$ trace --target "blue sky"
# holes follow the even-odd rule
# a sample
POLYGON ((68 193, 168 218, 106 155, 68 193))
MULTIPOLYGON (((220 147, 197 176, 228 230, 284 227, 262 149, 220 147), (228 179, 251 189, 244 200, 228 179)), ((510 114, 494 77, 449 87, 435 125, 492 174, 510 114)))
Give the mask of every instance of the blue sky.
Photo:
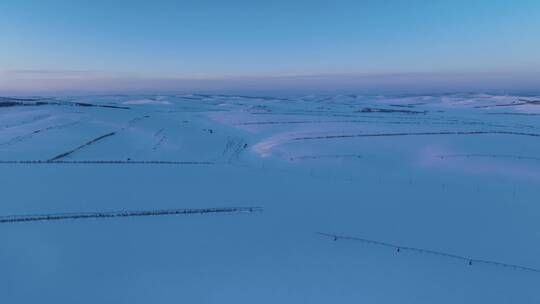
POLYGON ((460 75, 466 75, 471 89, 504 85, 533 89, 540 81, 540 2, 535 0, 502 1, 498 0, 454 1, 316 1, 169 1, 165 0, 139 1, 20 0, 0 2, 0 90, 9 91, 55 88, 76 91, 98 86, 128 90, 141 84, 147 89, 225 88, 236 82, 263 88, 268 79, 288 79, 302 76, 306 88, 320 86, 311 80, 313 76, 324 76, 330 84, 339 87, 343 77, 359 76, 355 83, 363 84, 365 79, 375 77, 393 77, 387 86, 403 86, 403 80, 418 79, 394 75, 420 75, 427 87, 432 83, 430 75, 451 75, 438 80, 438 86, 451 88, 460 75), (485 81, 487 74, 498 81, 485 81))

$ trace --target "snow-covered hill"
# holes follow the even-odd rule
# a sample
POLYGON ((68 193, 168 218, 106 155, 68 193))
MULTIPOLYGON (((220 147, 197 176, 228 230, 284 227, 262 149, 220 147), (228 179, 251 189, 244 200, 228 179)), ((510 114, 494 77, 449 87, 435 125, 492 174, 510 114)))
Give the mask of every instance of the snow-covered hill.
POLYGON ((407 253, 347 240, 333 241, 314 232, 354 236, 540 269, 540 97, 461 94, 430 96, 359 96, 353 95, 278 97, 195 95, 168 96, 95 96, 64 98, 0 98, 0 215, 37 214, 68 212, 252 206, 264 208, 264 212, 255 214, 205 215, 2 224, 0 233, 3 243, 0 253, 0 291, 5 303, 58 302, 95 303, 161 303, 171 298, 192 299, 197 303, 539 303, 540 274, 489 265, 471 265, 443 257, 407 253))

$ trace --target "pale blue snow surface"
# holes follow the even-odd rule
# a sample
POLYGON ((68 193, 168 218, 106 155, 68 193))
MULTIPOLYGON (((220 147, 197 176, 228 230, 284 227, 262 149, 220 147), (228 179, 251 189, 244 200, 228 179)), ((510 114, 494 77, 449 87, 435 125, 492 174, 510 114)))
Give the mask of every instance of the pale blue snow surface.
POLYGON ((0 292, 3 303, 427 303, 540 303, 540 274, 486 265, 469 265, 463 261, 411 253, 344 240, 334 242, 313 232, 334 233, 536 268, 540 266, 540 97, 463 94, 428 96, 358 96, 354 95, 278 97, 195 95, 168 96, 97 96, 66 98, 0 98, 0 161, 11 162, 0 164, 1 215, 13 215, 101 211, 253 206, 264 208, 264 212, 252 214, 204 215, 1 224, 0 231, 3 246, 0 252, 0 292), (16 163, 12 161, 47 161, 55 159, 65 163, 16 163), (187 164, 135 163, 148 161, 191 162, 187 164), (114 161, 118 164, 76 163, 114 161))

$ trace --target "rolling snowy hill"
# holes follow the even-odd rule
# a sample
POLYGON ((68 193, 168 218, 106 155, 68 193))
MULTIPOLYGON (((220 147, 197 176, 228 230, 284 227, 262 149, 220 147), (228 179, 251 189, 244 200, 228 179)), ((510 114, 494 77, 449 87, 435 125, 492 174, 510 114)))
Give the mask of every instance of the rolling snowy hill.
POLYGON ((67 301, 79 303, 160 303, 177 294, 208 303, 539 303, 540 274, 503 267, 467 263, 429 254, 415 254, 348 240, 334 241, 315 232, 352 236, 540 269, 540 97, 459 94, 428 96, 320 96, 268 97, 191 94, 164 96, 95 96, 64 98, 0 98, 0 215, 177 208, 262 207, 264 211, 256 214, 204 215, 2 224, 0 232, 3 243, 0 253, 0 285, 5 303, 21 303, 67 301))

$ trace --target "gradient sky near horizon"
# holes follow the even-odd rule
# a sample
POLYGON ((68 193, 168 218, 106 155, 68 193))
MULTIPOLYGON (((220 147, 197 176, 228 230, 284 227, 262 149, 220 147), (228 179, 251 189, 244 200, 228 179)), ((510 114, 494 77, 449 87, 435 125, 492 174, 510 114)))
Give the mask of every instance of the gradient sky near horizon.
MULTIPOLYGON (((503 1, 499 0, 459 0, 317 1, 280 0, 268 1, 178 1, 159 0, 151 1, 19 0, 0 2, 0 91, 38 91, 48 85, 56 89, 82 90, 91 86, 107 85, 121 89, 146 83, 149 87, 174 89, 176 82, 184 82, 184 88, 206 81, 208 89, 237 81, 255 85, 269 78, 324 76, 330 83, 339 84, 344 75, 361 75, 360 79, 390 75, 427 75, 421 79, 431 79, 430 75, 438 75, 439 84, 454 82, 462 75, 469 83, 494 78, 496 84, 504 83, 509 87, 525 82, 532 88, 540 83, 540 0, 503 1)), ((389 81, 397 85, 418 78, 401 76, 389 81)), ((302 84, 308 87, 320 82, 302 79, 302 84)))

